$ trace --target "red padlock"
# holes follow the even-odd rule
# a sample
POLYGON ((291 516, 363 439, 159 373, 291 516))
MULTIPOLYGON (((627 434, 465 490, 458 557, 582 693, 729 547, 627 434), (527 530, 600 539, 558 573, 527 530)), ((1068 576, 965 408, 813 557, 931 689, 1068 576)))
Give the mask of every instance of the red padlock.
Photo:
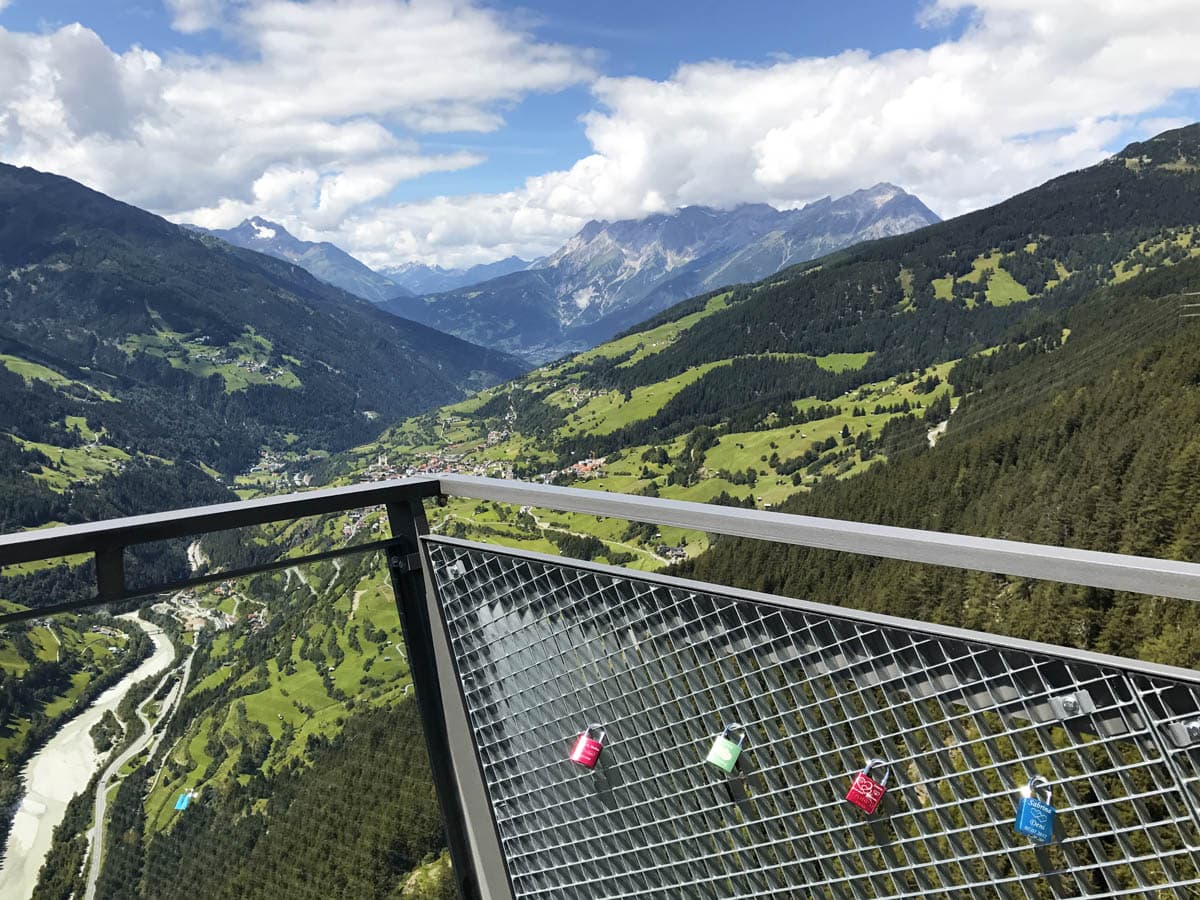
POLYGON ((603 745, 605 733, 600 724, 593 723, 588 725, 579 736, 570 755, 570 760, 588 769, 594 769, 603 745))
POLYGON ((857 774, 846 796, 846 800, 861 809, 868 814, 874 814, 885 794, 889 773, 886 762, 878 759, 869 759, 862 771, 857 774), (884 769, 881 781, 876 781, 870 774, 871 770, 879 766, 884 769))

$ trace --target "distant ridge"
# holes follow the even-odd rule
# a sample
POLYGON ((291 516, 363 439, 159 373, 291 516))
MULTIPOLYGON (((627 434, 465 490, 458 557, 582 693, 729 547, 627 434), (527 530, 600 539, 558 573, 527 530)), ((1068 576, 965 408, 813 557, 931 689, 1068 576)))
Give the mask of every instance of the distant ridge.
POLYGON ((332 243, 303 241, 293 236, 282 225, 254 215, 232 229, 206 229, 191 225, 186 227, 216 236, 236 246, 267 254, 300 266, 321 280, 375 303, 380 303, 408 292, 332 243))
POLYGON ((781 211, 765 204, 746 204, 727 210, 695 206, 635 220, 589 222, 558 251, 524 270, 513 272, 481 283, 415 299, 400 296, 385 306, 394 312, 463 337, 521 355, 536 363, 595 345, 680 300, 724 285, 760 279, 781 269, 862 241, 900 234, 940 221, 919 199, 893 184, 882 183, 837 199, 827 197, 796 210, 781 211))
MULTIPOLYGON (((516 256, 511 256, 496 262, 481 264, 467 268, 446 268, 413 262, 380 270, 393 282, 414 295, 420 295, 450 291, 480 283, 492 279, 530 268, 535 264, 516 256)), ((400 296, 404 292, 398 292, 393 296, 400 296)))

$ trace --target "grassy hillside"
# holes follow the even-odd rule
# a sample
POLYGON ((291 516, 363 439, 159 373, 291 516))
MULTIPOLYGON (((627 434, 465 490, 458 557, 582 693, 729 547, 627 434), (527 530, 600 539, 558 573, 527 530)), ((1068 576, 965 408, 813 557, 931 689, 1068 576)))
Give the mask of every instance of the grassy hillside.
MULTIPOLYGON (((197 235, 61 177, 0 165, 0 406, 0 532, 58 522, 71 523, 234 498, 228 488, 238 476, 283 460, 315 459, 370 438, 393 418, 460 398, 469 391, 521 373, 522 363, 391 315, 317 280, 296 266, 197 235)), ((18 569, 1 573, 0 597, 33 606, 78 595, 84 579, 64 575, 48 581, 18 569)), ((171 580, 186 571, 180 547, 137 556, 134 565, 155 581, 171 580)))
MULTIPOLYGON (((1200 159, 1200 128, 1192 127, 1128 149, 1104 164, 1070 174, 988 210, 821 259, 753 285, 708 294, 680 304, 603 346, 542 368, 512 383, 483 391, 467 401, 400 422, 366 445, 316 467, 318 481, 431 471, 515 476, 617 491, 772 508, 830 478, 843 480, 881 465, 889 456, 933 444, 969 389, 951 391, 960 371, 987 371, 996 352, 1039 352, 1055 360, 1071 332, 1065 313, 1103 287, 1172 268, 1200 255, 1200 172, 1178 163, 1179 153, 1200 159)), ((434 517, 435 527, 543 550, 568 548, 576 554, 648 569, 706 549, 707 537, 545 511, 520 512, 454 499, 434 517)))
MULTIPOLYGON (((1185 558, 1200 553, 1196 429, 1200 416, 1200 362, 1194 319, 1181 319, 1182 294, 1200 290, 1200 168, 1178 162, 1200 158, 1200 128, 1130 148, 1110 162, 1062 178, 992 209, 821 260, 761 282, 694 298, 601 347, 439 409, 403 419, 354 449, 316 460, 278 453, 274 466, 237 482, 244 491, 445 471, 524 477, 581 486, 1185 558)), ((142 896, 171 896, 210 876, 219 896, 273 896, 266 883, 320 896, 418 896, 446 885, 423 789, 387 791, 396 759, 420 783, 423 747, 401 719, 412 714, 408 673, 388 583, 371 556, 278 573, 195 593, 194 602, 233 615, 233 628, 200 633, 193 679, 156 755, 134 774, 118 807, 127 839, 118 858, 142 896), (365 852, 307 854, 336 825, 361 837, 365 852), (198 793, 195 809, 176 813, 171 800, 187 790, 198 793)), ((1194 666, 1198 615, 1191 606, 732 541, 606 519, 456 500, 428 511, 436 530, 647 569, 673 563, 688 575, 1044 640, 1194 666)), ((377 510, 205 541, 203 552, 215 565, 243 565, 276 541, 292 553, 345 546, 386 528, 377 510)))
MULTIPOLYGON (((783 505, 784 511, 1194 561, 1200 557, 1200 320, 1182 315, 1200 290, 1200 259, 1146 273, 1107 289, 1065 316, 1071 339, 1060 349, 1011 345, 951 375, 956 390, 967 396, 934 450, 915 442, 906 452, 850 481, 823 483, 783 505)), ((1200 613, 1195 604, 994 576, 966 575, 948 570, 730 540, 679 570, 694 577, 1183 666, 1200 665, 1200 613)))

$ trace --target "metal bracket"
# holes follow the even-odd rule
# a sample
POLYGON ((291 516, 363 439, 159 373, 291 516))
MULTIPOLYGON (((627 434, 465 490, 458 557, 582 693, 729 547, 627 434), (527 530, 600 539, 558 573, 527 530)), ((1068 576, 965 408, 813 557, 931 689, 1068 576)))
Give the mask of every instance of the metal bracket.
POLYGON ((396 572, 405 574, 421 570, 421 559, 419 553, 405 553, 397 551, 389 552, 388 562, 391 568, 396 572))
POLYGON ((1083 715, 1087 715, 1095 712, 1096 706, 1087 690, 1080 690, 1073 693, 1065 694, 1049 698, 1050 705, 1056 717, 1061 720, 1071 719, 1083 715))
POLYGON ((1168 731, 1176 746, 1182 748, 1196 744, 1200 744, 1200 718, 1170 724, 1168 731))

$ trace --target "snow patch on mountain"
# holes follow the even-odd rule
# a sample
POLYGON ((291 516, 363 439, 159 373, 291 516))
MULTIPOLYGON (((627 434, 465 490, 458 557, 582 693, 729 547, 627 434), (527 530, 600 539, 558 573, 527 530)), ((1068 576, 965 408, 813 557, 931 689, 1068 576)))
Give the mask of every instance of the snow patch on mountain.
POLYGON ((255 216, 245 220, 236 228, 220 230, 201 229, 237 246, 279 258, 299 266, 327 283, 375 303, 383 303, 407 291, 385 276, 374 271, 334 244, 326 242, 311 242, 298 239, 277 223, 255 216))
POLYGON ((451 290, 413 302, 398 301, 388 308, 440 329, 522 355, 535 364, 600 342, 683 299, 731 284, 757 281, 783 268, 839 250, 857 242, 904 233, 940 220, 919 199, 887 182, 838 198, 825 197, 798 209, 778 210, 766 204, 746 204, 727 210, 689 206, 668 214, 653 214, 637 220, 591 221, 554 253, 531 266, 457 291, 451 290))

